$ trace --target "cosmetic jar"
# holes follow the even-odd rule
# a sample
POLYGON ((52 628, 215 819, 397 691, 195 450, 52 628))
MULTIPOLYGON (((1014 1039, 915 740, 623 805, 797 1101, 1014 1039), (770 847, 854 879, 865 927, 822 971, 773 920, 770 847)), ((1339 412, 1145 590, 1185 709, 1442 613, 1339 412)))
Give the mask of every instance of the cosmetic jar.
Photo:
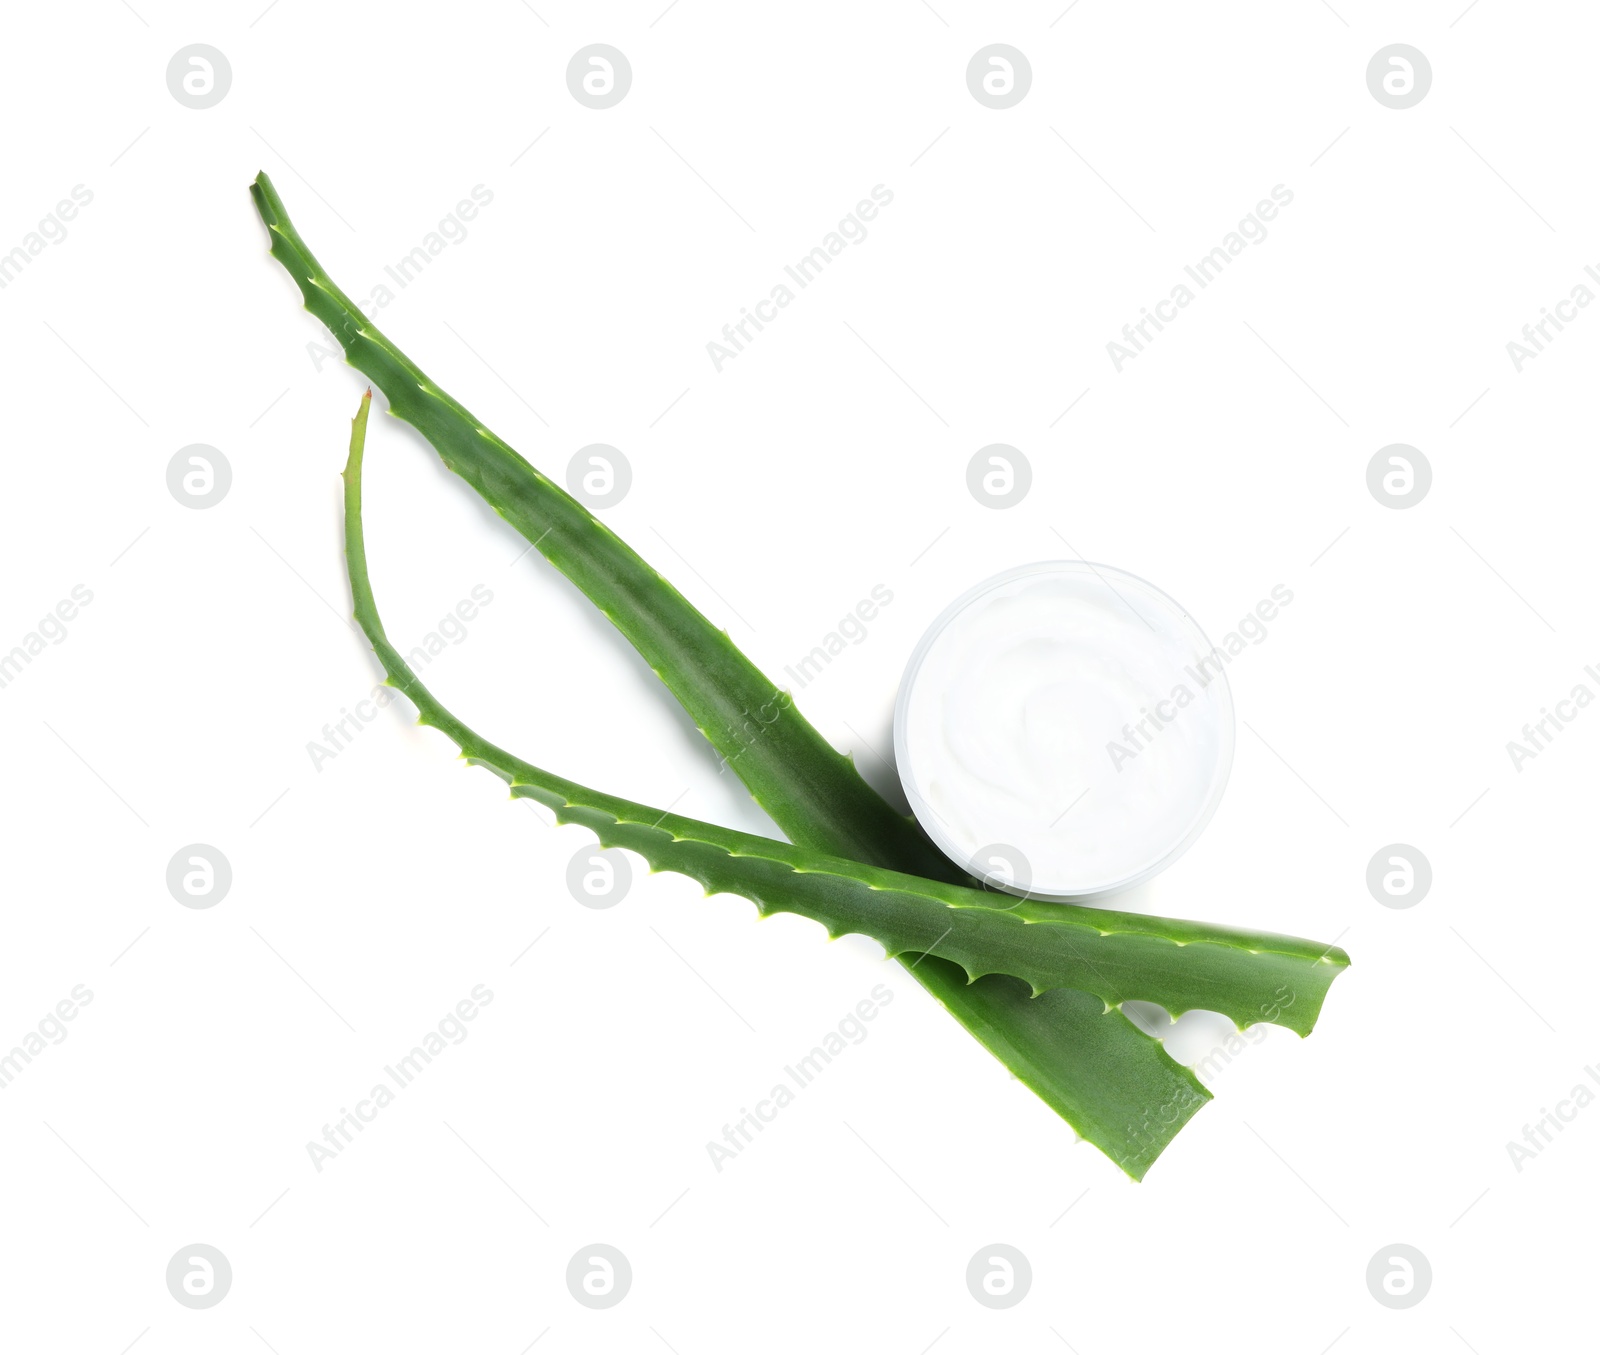
POLYGON ((1026 565, 985 580, 957 599, 930 626, 910 658, 899 690, 893 727, 898 772, 915 817, 939 848, 993 888, 1032 898, 1081 901, 1139 884, 1172 863, 1198 836, 1216 809, 1231 769, 1236 727, 1224 656, 1174 599, 1138 577, 1106 565, 1067 560, 1026 565))

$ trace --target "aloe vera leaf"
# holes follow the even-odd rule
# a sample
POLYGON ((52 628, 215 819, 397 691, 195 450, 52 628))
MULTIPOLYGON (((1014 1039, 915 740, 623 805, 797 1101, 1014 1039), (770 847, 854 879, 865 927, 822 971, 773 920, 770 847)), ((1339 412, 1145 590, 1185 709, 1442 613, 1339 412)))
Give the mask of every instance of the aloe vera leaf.
POLYGON ((392 684, 413 700, 424 723, 445 732, 469 762, 492 769, 510 784, 513 795, 537 800, 555 812, 558 820, 588 826, 605 845, 633 849, 656 871, 669 870, 697 880, 707 892, 737 893, 755 903, 759 913, 793 912, 823 924, 831 938, 855 931, 879 941, 891 957, 930 954, 959 966, 968 980, 994 974, 1015 975, 1035 993, 1058 987, 1094 993, 1104 1007, 1135 999, 1158 1003, 1177 1015, 1196 1008, 1221 1012, 1242 1026, 1261 1019, 1309 1034, 1329 984, 1348 962, 1343 952, 1309 941, 1153 917, 1061 905, 995 906, 999 896, 875 867, 648 807, 562 778, 502 750, 462 723, 422 683, 386 638, 370 583, 361 512, 361 474, 368 395, 353 427, 346 481, 346 554, 356 617, 392 684))
MULTIPOLYGON (((417 426, 445 460, 594 601, 643 654, 779 826, 796 841, 940 880, 964 877, 911 823, 895 813, 732 644, 620 540, 439 389, 386 338, 333 283, 297 234, 269 178, 261 173, 251 191, 277 257, 302 292, 307 308, 334 333, 352 364, 386 390, 394 413, 417 426), (747 738, 753 718, 760 739, 747 738)), ((1026 985, 988 981, 967 985, 960 970, 934 958, 907 965, 923 985, 1019 1078, 1077 1130, 1134 1175, 1139 1176, 1204 1099, 1189 1100, 1197 1081, 1117 1011, 1089 1020, 1089 1005, 1058 990, 1031 999, 1026 985), (1161 1108, 1182 1103, 1189 1107, 1181 1117, 1165 1116, 1161 1108)))

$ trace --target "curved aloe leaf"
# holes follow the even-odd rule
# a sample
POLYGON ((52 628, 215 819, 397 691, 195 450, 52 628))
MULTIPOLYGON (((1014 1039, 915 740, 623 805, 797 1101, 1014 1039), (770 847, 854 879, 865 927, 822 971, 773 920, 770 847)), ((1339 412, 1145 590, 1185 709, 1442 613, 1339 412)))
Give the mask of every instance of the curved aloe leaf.
POLYGON ((1168 919, 1061 905, 996 906, 999 896, 972 888, 935 882, 665 812, 583 786, 508 754, 459 721, 421 682, 386 638, 369 581, 361 509, 362 461, 369 392, 353 425, 346 482, 346 554, 356 617, 393 684, 412 699, 423 722, 446 733, 468 761, 492 769, 509 783, 514 795, 538 800, 562 821, 584 824, 606 845, 633 849, 653 867, 692 877, 709 892, 735 893, 753 901, 762 915, 789 911, 819 921, 833 938, 854 931, 879 941, 891 957, 932 955, 959 966, 969 979, 1003 973, 1021 979, 1036 993, 1059 987, 1092 992, 1106 1007, 1134 999, 1159 1003, 1175 1014, 1198 1008, 1222 1012, 1241 1026, 1264 1020, 1309 1034, 1329 984, 1348 962, 1344 952, 1312 942, 1168 919))

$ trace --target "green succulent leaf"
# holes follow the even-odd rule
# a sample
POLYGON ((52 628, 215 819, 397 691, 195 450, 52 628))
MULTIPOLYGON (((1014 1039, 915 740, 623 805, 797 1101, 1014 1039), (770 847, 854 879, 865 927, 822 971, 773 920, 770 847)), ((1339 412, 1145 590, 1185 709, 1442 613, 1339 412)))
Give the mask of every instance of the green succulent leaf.
MULTIPOLYGON (((300 290, 307 308, 335 334, 349 362, 389 395, 391 412, 413 424, 489 503, 588 595, 647 659, 782 830, 798 843, 936 879, 966 878, 912 823, 894 812, 735 647, 634 552, 437 387, 386 338, 335 285, 296 231, 270 179, 263 172, 250 188, 272 249, 300 290), (752 711, 776 717, 768 736, 751 746, 740 738, 752 711)), ((1149 1036, 1090 995, 1055 989, 1035 998, 1027 983, 996 976, 970 984, 960 967, 932 956, 904 962, 915 978, 1017 1077, 1078 1132, 1138 1179, 1209 1094, 1149 1036)))
POLYGON ((735 893, 753 901, 761 914, 791 911, 823 924, 831 938, 853 932, 873 937, 893 956, 931 954, 961 967, 969 980, 992 974, 1013 974, 1036 992, 1074 987, 1092 993, 1107 1007, 1134 1000, 1158 1003, 1176 1015, 1195 1008, 1222 1012, 1242 1027, 1260 1020, 1285 1025, 1303 1036, 1311 1031, 1330 982, 1349 961, 1342 951, 1309 941, 1137 914, 1020 900, 979 889, 933 881, 678 815, 589 788, 516 757, 481 737, 441 704, 387 640, 370 586, 361 513, 361 475, 367 396, 353 431, 346 480, 346 553, 356 619, 374 647, 390 683, 410 697, 425 723, 446 733, 469 761, 490 768, 508 782, 515 796, 533 799, 553 810, 559 820, 588 826, 604 844, 634 850, 655 869, 691 876, 709 892, 735 893))

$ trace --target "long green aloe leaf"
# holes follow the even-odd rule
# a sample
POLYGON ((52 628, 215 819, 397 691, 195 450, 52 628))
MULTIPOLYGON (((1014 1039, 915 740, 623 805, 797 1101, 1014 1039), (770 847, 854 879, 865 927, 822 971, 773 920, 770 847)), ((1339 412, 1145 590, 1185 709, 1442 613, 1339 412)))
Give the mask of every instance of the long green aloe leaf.
POLYGON ((1013 974, 1038 992, 1054 988, 1079 988, 1114 1006, 1131 999, 1158 1003, 1177 1015, 1196 1008, 1221 1012, 1242 1026, 1261 1020, 1309 1034, 1330 982, 1349 962, 1343 952, 1319 943, 1163 918, 1054 904, 1019 903, 1015 908, 1000 907, 994 894, 832 857, 809 849, 677 815, 588 788, 511 755, 468 728, 433 696, 388 641, 373 597, 365 554, 362 509, 362 462, 369 393, 353 425, 346 481, 346 554, 356 619, 372 644, 390 683, 409 695, 424 722, 451 737, 468 761, 488 767, 508 781, 514 794, 544 803, 562 821, 583 824, 608 845, 633 849, 656 870, 671 870, 697 880, 709 892, 737 893, 753 901, 761 913, 791 911, 823 924, 831 937, 857 931, 879 941, 892 957, 927 953, 960 966, 970 979, 992 974, 1013 974))
MULTIPOLYGON (((429 380, 338 289, 299 237, 267 175, 260 174, 251 190, 276 256, 301 290, 306 305, 336 336, 351 363, 385 390, 393 413, 419 428, 445 461, 597 603, 650 663, 778 825, 795 841, 856 859, 952 882, 963 877, 910 823, 892 810, 794 709, 792 703, 712 625, 624 543, 429 380)), ((932 956, 908 963, 916 977, 981 1041, 1060 1115, 1137 1179, 1209 1094, 1142 1032, 1088 995, 1057 989, 1034 999, 1026 983, 997 977, 969 984, 959 967, 932 956)))

